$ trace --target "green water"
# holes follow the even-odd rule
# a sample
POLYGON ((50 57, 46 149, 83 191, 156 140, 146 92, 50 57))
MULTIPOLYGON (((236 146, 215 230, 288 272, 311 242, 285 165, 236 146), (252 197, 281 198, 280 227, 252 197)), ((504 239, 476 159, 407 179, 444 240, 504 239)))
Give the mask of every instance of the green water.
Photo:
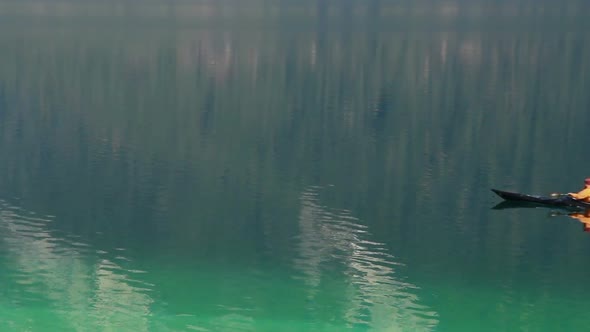
POLYGON ((579 222, 546 209, 492 209, 500 200, 488 190, 494 187, 541 194, 574 191, 590 173, 586 131, 590 125, 590 9, 584 1, 528 1, 368 2, 264 1, 42 1, 0 2, 0 331, 584 331, 587 327, 590 236, 579 222))

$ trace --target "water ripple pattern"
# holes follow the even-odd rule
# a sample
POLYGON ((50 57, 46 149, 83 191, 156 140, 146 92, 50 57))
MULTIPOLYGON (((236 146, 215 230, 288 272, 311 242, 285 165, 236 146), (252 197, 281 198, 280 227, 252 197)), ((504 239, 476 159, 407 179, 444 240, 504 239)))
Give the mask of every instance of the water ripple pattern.
POLYGON ((371 241, 368 227, 361 224, 348 210, 334 210, 322 205, 319 198, 320 188, 311 188, 301 194, 301 211, 299 221, 301 234, 298 248, 299 254, 294 263, 307 287, 307 296, 310 303, 314 303, 326 275, 334 271, 343 271, 346 277, 346 291, 342 302, 345 303, 344 318, 350 328, 364 327, 372 331, 433 331, 438 323, 438 315, 434 310, 422 304, 415 292, 417 286, 402 280, 395 270, 399 264, 381 243, 371 241))
POLYGON ((48 216, 40 216, 0 200, 0 267, 4 271, 0 276, 0 317, 0 330, 4 331, 51 330, 55 328, 79 331, 93 331, 107 327, 119 331, 148 331, 149 327, 150 306, 153 302, 149 294, 153 286, 138 279, 142 271, 126 269, 120 262, 121 252, 111 255, 107 251, 97 250, 73 236, 52 231, 50 226, 55 218, 48 216))

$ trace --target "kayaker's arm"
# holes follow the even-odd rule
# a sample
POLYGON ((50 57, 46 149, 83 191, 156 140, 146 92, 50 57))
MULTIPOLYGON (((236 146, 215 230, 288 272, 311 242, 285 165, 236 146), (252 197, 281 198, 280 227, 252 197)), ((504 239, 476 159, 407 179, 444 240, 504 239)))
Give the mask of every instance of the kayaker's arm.
POLYGON ((581 200, 590 203, 590 178, 588 178, 584 180, 585 185, 584 189, 583 189, 577 193, 568 193, 569 196, 577 200, 581 200))
POLYGON ((585 200, 589 198, 590 198, 590 191, 586 190, 582 190, 581 192, 577 193, 568 193, 568 195, 575 199, 580 200, 585 200))

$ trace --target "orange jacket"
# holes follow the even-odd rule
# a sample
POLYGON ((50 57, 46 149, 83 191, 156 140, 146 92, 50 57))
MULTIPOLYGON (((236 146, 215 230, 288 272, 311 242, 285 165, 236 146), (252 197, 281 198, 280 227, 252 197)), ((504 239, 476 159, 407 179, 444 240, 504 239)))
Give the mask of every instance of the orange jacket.
POLYGON ((574 198, 580 200, 587 202, 590 202, 590 186, 586 186, 584 189, 577 193, 570 193, 569 195, 574 198))

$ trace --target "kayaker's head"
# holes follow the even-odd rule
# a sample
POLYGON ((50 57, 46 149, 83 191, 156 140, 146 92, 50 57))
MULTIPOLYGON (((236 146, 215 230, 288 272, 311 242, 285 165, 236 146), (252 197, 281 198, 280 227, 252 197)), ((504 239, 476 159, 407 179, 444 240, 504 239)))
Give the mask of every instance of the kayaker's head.
POLYGON ((585 181, 584 180, 586 186, 590 186, 590 178, 586 178, 585 181))

